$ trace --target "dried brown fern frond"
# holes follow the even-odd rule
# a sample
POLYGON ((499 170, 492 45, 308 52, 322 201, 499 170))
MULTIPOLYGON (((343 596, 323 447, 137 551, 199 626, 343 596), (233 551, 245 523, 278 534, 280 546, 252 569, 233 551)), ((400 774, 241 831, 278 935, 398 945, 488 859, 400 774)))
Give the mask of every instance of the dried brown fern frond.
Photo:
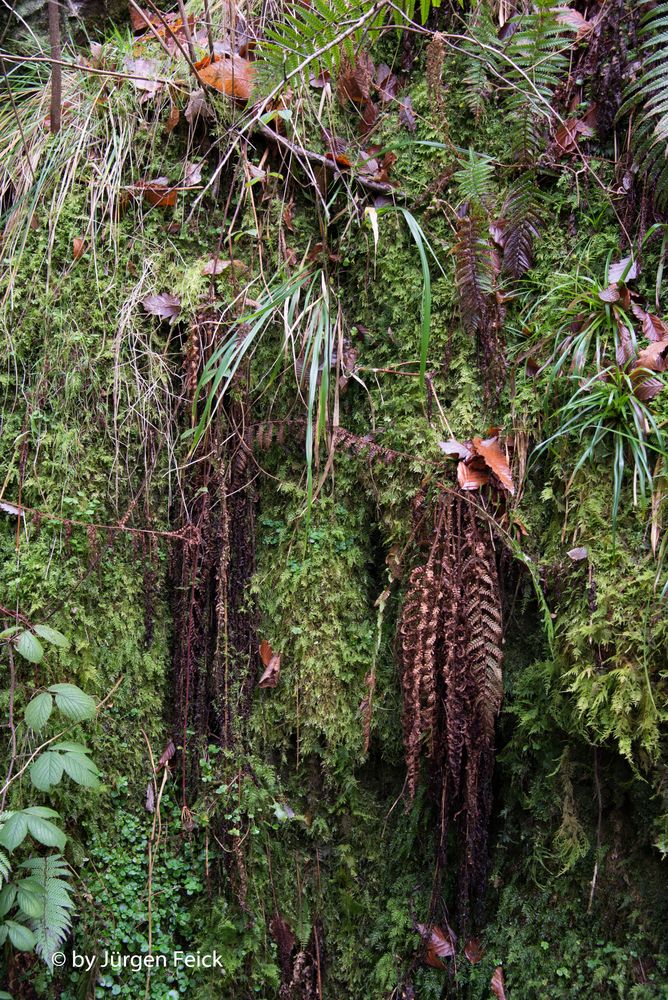
POLYGON ((419 778, 421 756, 428 761, 434 796, 440 805, 439 865, 444 865, 448 831, 453 824, 459 832, 458 896, 460 921, 465 928, 471 912, 477 913, 482 899, 487 870, 487 840, 492 801, 491 786, 494 758, 495 723, 501 706, 503 625, 495 552, 491 539, 480 530, 473 504, 462 494, 443 493, 435 501, 429 525, 432 533, 428 558, 411 572, 399 628, 401 640, 404 738, 409 796, 414 796, 419 778))

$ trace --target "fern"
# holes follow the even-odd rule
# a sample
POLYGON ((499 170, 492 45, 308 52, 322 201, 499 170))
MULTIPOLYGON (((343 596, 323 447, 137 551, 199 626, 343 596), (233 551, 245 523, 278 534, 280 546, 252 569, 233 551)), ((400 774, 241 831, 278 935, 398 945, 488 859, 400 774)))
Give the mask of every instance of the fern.
POLYGON ((8 881, 11 870, 11 865, 7 856, 3 851, 0 851, 0 886, 4 882, 8 881))
POLYGON ((528 170, 513 182, 506 198, 502 213, 505 224, 504 260, 503 265, 505 271, 513 277, 518 278, 533 266, 533 242, 538 230, 537 191, 537 180, 534 172, 528 170))
POLYGON ((493 89, 493 72, 498 61, 493 56, 490 60, 489 53, 498 43, 490 8, 486 6, 479 6, 469 14, 467 32, 472 37, 462 45, 466 54, 466 67, 463 80, 466 86, 464 100, 468 108, 476 119, 480 119, 489 105, 489 99, 493 89), (481 43, 485 45, 485 49, 481 49, 481 43))
POLYGON ((487 325, 493 284, 491 249, 488 242, 482 235, 479 223, 475 216, 467 211, 469 205, 465 204, 457 224, 457 240, 453 248, 455 259, 455 280, 459 296, 462 322, 466 330, 472 334, 484 330, 487 325))
MULTIPOLYGON (((259 41, 257 63, 259 78, 272 88, 301 69, 313 72, 324 71, 335 72, 345 57, 354 62, 355 55, 370 32, 382 28, 390 15, 398 27, 407 19, 414 20, 417 0, 406 0, 391 8, 364 0, 352 5, 343 0, 312 0, 309 4, 297 4, 287 9, 283 6, 278 17, 265 28, 264 37, 259 41)), ((432 6, 432 0, 420 0, 420 18, 425 23, 432 6)))
POLYGON ((311 72, 326 70, 332 72, 337 70, 344 55, 353 60, 356 48, 361 44, 365 28, 368 29, 369 21, 378 21, 378 27, 382 24, 385 16, 384 11, 376 12, 370 4, 362 3, 357 7, 349 5, 343 0, 313 0, 310 6, 299 4, 288 10, 282 8, 279 18, 268 26, 260 43, 258 65, 261 77, 269 85, 274 86, 296 72, 300 66, 309 67, 311 72), (353 26, 364 19, 363 24, 353 26))
POLYGON ((652 185, 657 206, 663 208, 668 200, 668 64, 666 60, 666 47, 668 43, 668 2, 664 0, 642 17, 638 38, 639 42, 640 70, 639 76, 628 88, 618 118, 632 111, 635 115, 632 138, 636 158, 640 171, 652 185))
POLYGON ((42 857, 34 857, 23 862, 20 867, 28 871, 31 877, 40 884, 43 890, 43 910, 40 916, 31 918, 29 922, 35 937, 35 952, 51 967, 53 954, 66 939, 72 924, 71 915, 74 905, 72 898, 72 890, 68 880, 70 868, 60 854, 42 857))
POLYGON ((459 196, 462 201, 477 202, 484 206, 493 192, 493 184, 494 166, 490 158, 469 149, 468 154, 468 159, 462 167, 453 174, 453 181, 457 184, 459 196))
POLYGON ((568 27, 558 23, 551 0, 541 0, 533 14, 524 14, 515 18, 516 29, 489 65, 502 77, 502 86, 508 93, 505 103, 506 119, 512 132, 511 144, 516 160, 522 164, 534 163, 541 151, 552 119, 552 103, 556 89, 568 66, 567 47, 568 27))

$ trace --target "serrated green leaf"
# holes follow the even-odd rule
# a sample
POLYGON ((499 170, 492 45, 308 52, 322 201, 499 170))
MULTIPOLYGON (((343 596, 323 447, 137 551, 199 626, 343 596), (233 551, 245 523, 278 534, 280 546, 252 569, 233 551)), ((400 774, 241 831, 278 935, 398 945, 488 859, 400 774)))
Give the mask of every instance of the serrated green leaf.
POLYGON ((28 831, 27 816, 22 812, 16 812, 9 815, 0 830, 0 844, 10 851, 14 850, 22 843, 26 836, 28 831))
POLYGON ((75 753, 88 754, 91 752, 89 748, 82 744, 70 741, 59 741, 51 745, 51 750, 62 752, 66 751, 75 753))
POLYGON ((31 766, 29 771, 31 780, 34 786, 41 791, 49 792, 52 786, 58 784, 62 778, 64 762, 63 758, 60 754, 50 751, 45 751, 37 758, 31 766))
POLYGON ((15 921, 4 921, 8 931, 9 938, 14 947, 22 951, 30 951, 34 948, 36 941, 34 933, 26 926, 15 921))
POLYGON ((30 834, 40 843, 46 846, 53 847, 57 847, 62 850, 64 847, 67 839, 65 834, 51 822, 39 816, 31 815, 27 815, 27 823, 30 834))
POLYGON ((17 893, 17 889, 16 885, 13 884, 9 885, 5 885, 0 892, 0 917, 4 917, 11 909, 16 899, 17 893))
POLYGON ((17 652, 24 658, 32 663, 39 663, 43 659, 44 651, 42 645, 33 633, 28 630, 25 630, 20 633, 15 641, 15 647, 17 652))
POLYGON ((0 640, 8 638, 14 635, 21 630, 21 626, 12 626, 0 631, 0 640))
POLYGON ((98 788, 100 784, 98 776, 99 772, 96 766, 89 758, 82 754, 72 753, 65 753, 62 757, 62 763, 66 772, 74 781, 83 786, 91 788, 98 788))
POLYGON ((38 636, 51 644, 63 649, 68 649, 70 644, 69 639, 60 632, 50 626, 42 624, 34 625, 34 631, 38 636))
POLYGON ((23 812, 26 816, 39 816, 43 818, 60 818, 59 812, 49 807, 41 806, 31 806, 24 809, 23 812))
POLYGON ((42 916, 44 912, 44 887, 36 878, 31 877, 22 880, 18 883, 17 892, 17 901, 19 906, 28 918, 38 918, 42 916))
POLYGON ((53 707, 53 700, 52 695, 46 692, 42 692, 31 700, 25 710, 24 717, 27 725, 31 728, 36 731, 40 730, 47 722, 51 714, 53 707))
POLYGON ((96 712, 96 704, 94 699, 73 684, 52 684, 48 690, 54 694, 57 707, 65 717, 74 721, 81 721, 94 717, 96 712))

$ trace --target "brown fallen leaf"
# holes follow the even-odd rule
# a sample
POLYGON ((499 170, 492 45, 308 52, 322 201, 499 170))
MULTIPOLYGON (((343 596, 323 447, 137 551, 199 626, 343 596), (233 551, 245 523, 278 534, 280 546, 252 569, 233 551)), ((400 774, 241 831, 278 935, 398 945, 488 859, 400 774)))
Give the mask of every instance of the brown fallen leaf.
POLYGON ((599 298, 606 303, 613 303, 619 301, 620 297, 620 292, 617 283, 611 284, 605 289, 599 292, 599 298))
POLYGON ((470 466, 463 461, 459 461, 457 468, 457 477, 460 488, 469 491, 476 490, 490 483, 489 474, 484 470, 470 466))
POLYGON ((166 123, 165 124, 165 130, 170 134, 178 124, 180 117, 180 112, 178 107, 176 104, 172 103, 170 107, 170 113, 166 123))
POLYGON ((151 180, 141 180, 130 186, 130 190, 137 194, 141 194, 148 203, 155 207, 173 207, 176 205, 178 196, 178 188, 170 184, 167 178, 163 177, 159 177, 151 180))
POLYGON ((637 358, 637 367, 651 370, 657 372, 664 372, 668 367, 668 338, 651 342, 649 346, 640 351, 637 358))
POLYGON ((175 755, 176 749, 173 741, 169 740, 160 757, 158 763, 157 768, 164 767, 171 759, 175 755))
POLYGON ((158 92, 163 86, 162 82, 155 79, 159 74, 159 68, 156 60, 144 58, 133 59, 127 58, 124 61, 124 66, 128 73, 133 77, 131 82, 136 89, 144 92, 148 95, 152 95, 158 92))
POLYGON ((424 960, 425 964, 438 969, 445 969, 446 965, 441 959, 454 957, 456 950, 456 936, 448 929, 445 933, 441 928, 434 926, 430 928, 425 925, 418 923, 416 926, 418 931, 427 944, 424 960))
POLYGON ((473 446, 476 453, 484 459, 485 463, 506 490, 514 495, 514 486, 510 469, 505 455, 499 445, 496 436, 484 440, 480 438, 473 437, 473 446))
POLYGON ((661 379, 647 375, 647 369, 635 369, 630 372, 630 377, 632 381, 634 394, 639 401, 644 402, 648 402, 655 398, 664 389, 665 385, 661 379))
POLYGON ((248 272, 248 267, 244 262, 235 260, 226 259, 222 259, 218 257, 213 257, 205 264, 202 270, 202 274, 206 276, 217 276, 230 269, 234 272, 248 272))
POLYGON ((416 131, 416 120, 410 95, 408 95, 399 100, 399 122, 411 133, 416 131))
POLYGON ((72 255, 74 260, 79 260, 85 251, 86 247, 85 241, 79 237, 75 237, 73 240, 73 251, 72 255))
POLYGON ((281 659, 281 655, 274 652, 267 640, 262 640, 259 649, 260 656, 265 669, 258 683, 259 688, 275 688, 278 682, 280 674, 281 659))
POLYGON ((658 317, 649 313, 645 313, 642 319, 642 327, 644 336, 651 341, 656 341, 668 338, 668 324, 658 317))
POLYGON ((475 938, 471 938, 466 944, 464 950, 465 955, 471 964, 477 964, 482 960, 484 953, 480 941, 475 938))
POLYGON ((449 456, 454 456, 463 459, 471 458, 472 452, 469 446, 465 443, 461 443, 453 439, 446 441, 442 441, 438 443, 442 451, 449 456))
POLYGON ((200 117, 204 119, 214 116, 212 110, 207 102, 204 90, 200 88, 192 91, 187 105, 184 112, 184 116, 192 127, 200 117))
POLYGON ((490 984, 492 993, 497 997, 497 1000, 506 1000, 505 985, 504 975, 502 966, 497 966, 494 971, 490 984))
POLYGON ((181 310, 180 298, 170 293, 165 292, 160 294, 150 295, 144 298, 141 303, 146 312, 164 319, 168 319, 173 320, 178 316, 181 310))
POLYGON ((254 64, 239 55, 217 57, 212 61, 209 57, 195 64, 199 78, 202 82, 228 96, 240 101, 246 102, 250 99, 255 79, 256 71, 254 64))
POLYGON ((399 85, 399 79, 386 63, 380 63, 377 68, 374 82, 381 102, 386 103, 393 101, 396 97, 399 85))
POLYGON ((638 276, 638 269, 636 261, 631 262, 631 256, 627 257, 611 265, 608 274, 608 279, 610 283, 617 283, 621 281, 630 282, 638 276))

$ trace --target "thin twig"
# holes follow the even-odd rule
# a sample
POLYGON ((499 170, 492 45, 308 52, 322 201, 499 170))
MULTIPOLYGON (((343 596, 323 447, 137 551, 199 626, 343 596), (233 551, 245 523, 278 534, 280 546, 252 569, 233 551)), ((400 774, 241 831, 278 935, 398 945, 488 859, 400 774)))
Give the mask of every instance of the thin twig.
POLYGON ((316 152, 308 150, 295 144, 279 133, 272 130, 267 125, 259 124, 259 130, 264 137, 288 150, 298 159, 304 159, 310 162, 315 163, 339 176, 349 177, 360 186, 374 192, 405 199, 405 193, 395 188, 391 184, 375 181, 353 172, 344 175, 334 160, 316 152))
POLYGON ((61 59, 60 14, 58 0, 48 0, 49 43, 52 61, 50 107, 50 130, 52 134, 57 134, 61 127, 62 101, 62 67, 58 64, 61 59))

